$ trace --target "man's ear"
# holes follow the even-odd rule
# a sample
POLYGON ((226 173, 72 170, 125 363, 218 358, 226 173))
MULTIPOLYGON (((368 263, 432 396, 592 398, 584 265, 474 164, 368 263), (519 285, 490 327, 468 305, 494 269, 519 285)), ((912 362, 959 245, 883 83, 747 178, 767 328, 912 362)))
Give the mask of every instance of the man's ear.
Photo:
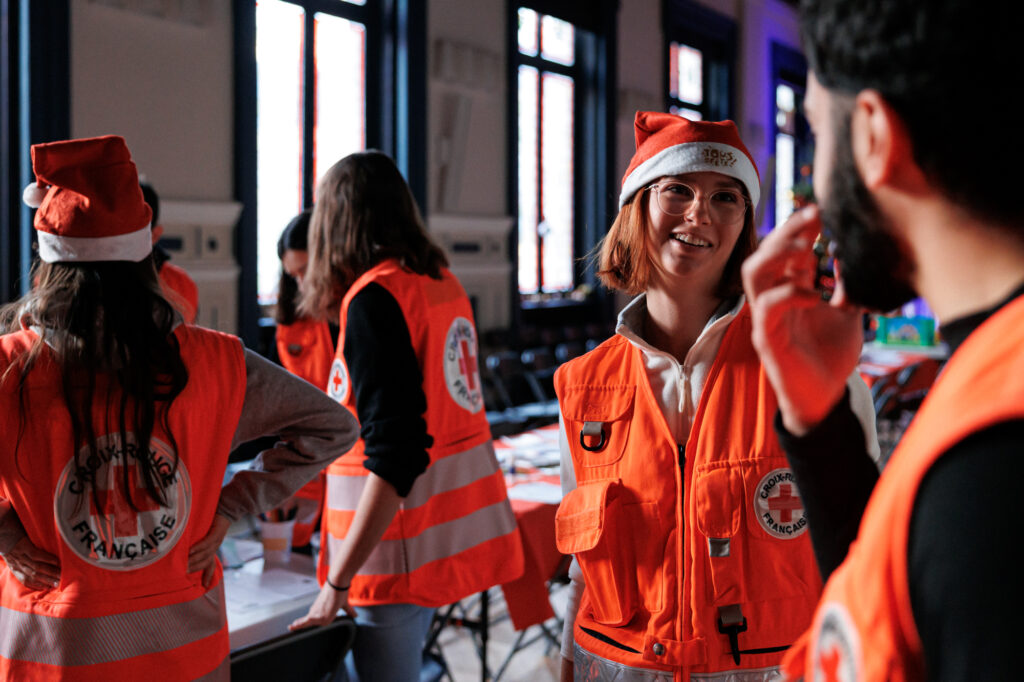
POLYGON ((867 188, 876 191, 880 186, 922 175, 912 156, 912 147, 907 130, 901 118, 877 90, 862 90, 856 95, 851 122, 851 141, 855 163, 867 188))

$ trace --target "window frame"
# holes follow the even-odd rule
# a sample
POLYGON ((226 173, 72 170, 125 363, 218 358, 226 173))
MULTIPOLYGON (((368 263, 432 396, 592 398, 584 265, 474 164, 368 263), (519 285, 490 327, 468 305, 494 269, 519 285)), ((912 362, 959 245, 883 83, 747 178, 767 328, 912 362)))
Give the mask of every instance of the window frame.
MULTIPOLYGON (((356 21, 366 26, 365 125, 365 147, 379 149, 392 156, 405 177, 422 211, 426 205, 426 121, 422 114, 426 106, 426 4, 420 0, 368 0, 364 6, 334 0, 282 0, 305 8, 307 32, 311 26, 315 12, 322 12, 356 21)), ((273 322, 262 320, 257 298, 257 247, 256 238, 257 138, 256 117, 257 95, 257 70, 254 46, 256 33, 255 0, 233 0, 235 95, 235 131, 234 196, 243 205, 236 231, 236 258, 240 267, 238 333, 253 348, 268 353, 272 338, 273 322)), ((303 201, 306 206, 311 204, 313 191, 312 140, 315 97, 305 96, 304 101, 303 201)), ((304 76, 306 92, 312 92, 312 73, 313 41, 305 41, 304 76)))
POLYGON ((737 29, 734 20, 689 0, 663 0, 662 7, 664 97, 666 112, 672 106, 679 106, 699 111, 703 120, 715 121, 735 118, 736 57, 737 51, 737 29), (670 93, 671 74, 670 46, 674 41, 699 50, 702 54, 702 84, 704 95, 702 105, 692 105, 672 97, 670 93))
POLYGON ((0 184, 0 242, 5 246, 0 262, 0 301, 14 300, 29 291, 29 275, 35 256, 33 249, 35 235, 32 226, 33 211, 22 202, 22 189, 33 180, 30 153, 30 145, 70 138, 70 0, 55 0, 43 3, 26 0, 0 0, 0 37, 5 48, 0 55, 0 165, 6 181, 0 184))
POLYGON ((611 310, 612 297, 598 286, 596 276, 586 257, 599 243, 617 212, 615 166, 616 59, 618 2, 614 0, 506 0, 507 33, 508 149, 508 204, 514 227, 509 237, 512 262, 510 292, 512 328, 519 329, 523 324, 544 323, 548 319, 560 319, 568 309, 602 307, 611 310), (590 284, 592 292, 582 301, 563 295, 539 301, 526 301, 519 291, 518 218, 518 69, 520 65, 533 66, 539 70, 569 75, 574 79, 573 244, 573 287, 590 284), (576 52, 574 65, 570 67, 520 53, 518 47, 517 13, 520 6, 567 21, 575 26, 576 52))
MULTIPOLYGON (((806 92, 806 83, 808 68, 806 58, 798 50, 773 40, 771 46, 771 88, 770 107, 768 118, 771 122, 771 144, 773 165, 778 157, 776 141, 780 131, 777 120, 776 94, 778 86, 784 84, 794 89, 797 93, 796 110, 796 134, 794 138, 794 187, 797 183, 802 159, 812 164, 814 151, 814 139, 803 111, 803 98, 806 92)), ((769 231, 777 224, 776 195, 778 181, 777 167, 772 170, 771 196, 761 198, 766 204, 766 218, 763 223, 769 231)), ((804 181, 811 183, 814 170, 804 181)))

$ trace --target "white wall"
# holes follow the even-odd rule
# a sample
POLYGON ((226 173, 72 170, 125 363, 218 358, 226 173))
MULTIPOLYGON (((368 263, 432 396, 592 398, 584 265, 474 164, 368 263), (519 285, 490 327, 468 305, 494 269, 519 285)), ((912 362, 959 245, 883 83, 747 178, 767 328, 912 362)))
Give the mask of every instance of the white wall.
POLYGON ((164 17, 142 11, 155 4, 144 0, 119 0, 127 9, 104 4, 98 0, 71 0, 71 132, 75 138, 114 133, 125 137, 139 171, 149 178, 163 198, 223 200, 232 198, 233 95, 231 3, 224 0, 205 0, 189 3, 198 7, 193 18, 171 13, 164 17))

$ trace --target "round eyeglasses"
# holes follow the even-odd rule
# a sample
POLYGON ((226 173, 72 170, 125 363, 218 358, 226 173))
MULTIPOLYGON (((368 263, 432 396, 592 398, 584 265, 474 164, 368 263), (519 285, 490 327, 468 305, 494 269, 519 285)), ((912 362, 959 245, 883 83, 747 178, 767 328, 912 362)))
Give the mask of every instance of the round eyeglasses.
POLYGON ((681 182, 674 181, 661 184, 652 184, 645 188, 657 193, 658 205, 664 213, 674 216, 681 216, 687 213, 698 198, 705 199, 710 217, 717 222, 728 223, 736 222, 743 217, 750 202, 739 190, 727 188, 717 188, 705 193, 681 182))

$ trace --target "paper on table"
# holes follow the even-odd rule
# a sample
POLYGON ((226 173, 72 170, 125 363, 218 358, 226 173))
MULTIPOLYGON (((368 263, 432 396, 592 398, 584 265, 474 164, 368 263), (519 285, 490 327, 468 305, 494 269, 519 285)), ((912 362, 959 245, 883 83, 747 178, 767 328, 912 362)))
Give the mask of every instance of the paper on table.
POLYGON ((227 598, 228 611, 240 613, 257 608, 267 607, 280 602, 293 600, 299 597, 315 593, 320 589, 315 577, 303 575, 284 569, 269 568, 261 572, 233 571, 225 573, 225 590, 227 598))
POLYGON ((547 504, 559 504, 562 498, 562 494, 561 487, 557 484, 540 481, 536 482, 521 483, 511 486, 508 491, 508 495, 510 499, 541 502, 547 504))

